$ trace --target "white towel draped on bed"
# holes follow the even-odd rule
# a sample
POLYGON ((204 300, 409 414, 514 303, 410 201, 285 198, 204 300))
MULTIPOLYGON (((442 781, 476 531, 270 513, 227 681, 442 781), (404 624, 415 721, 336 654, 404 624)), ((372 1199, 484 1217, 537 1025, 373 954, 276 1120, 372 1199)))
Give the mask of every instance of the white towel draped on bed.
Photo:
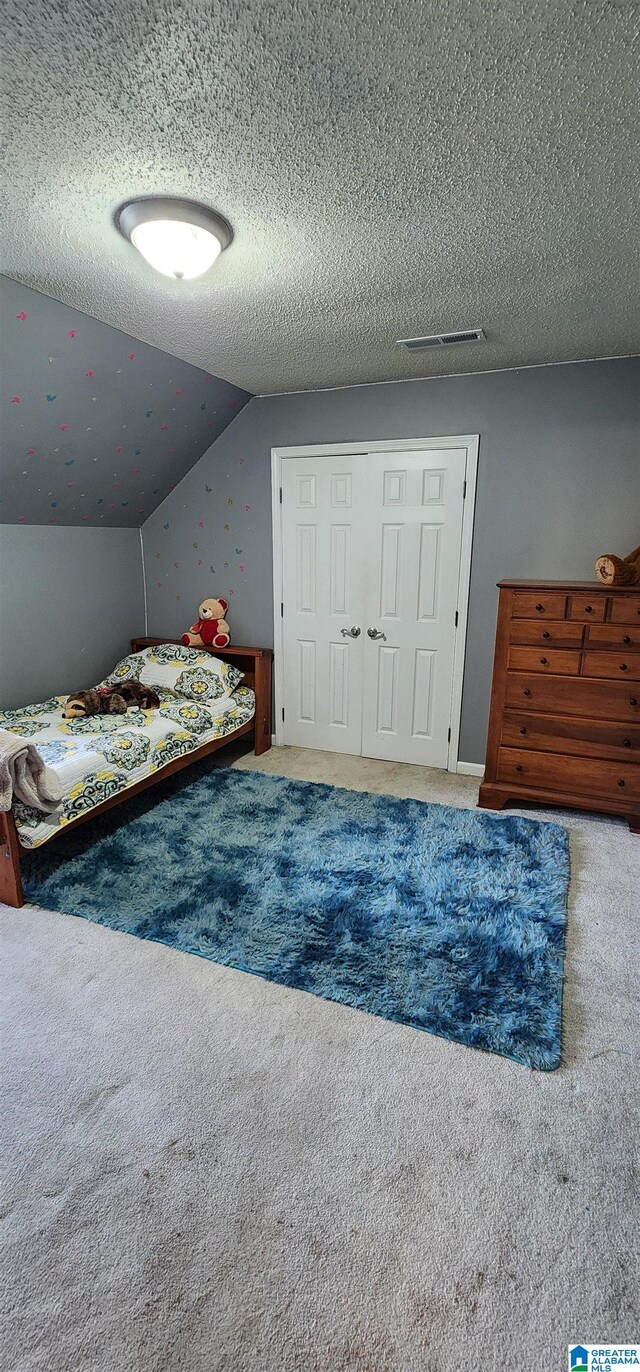
POLYGON ((0 811, 10 811, 14 799, 44 812, 52 812, 62 797, 62 785, 52 769, 47 766, 34 745, 21 736, 0 728, 0 811))

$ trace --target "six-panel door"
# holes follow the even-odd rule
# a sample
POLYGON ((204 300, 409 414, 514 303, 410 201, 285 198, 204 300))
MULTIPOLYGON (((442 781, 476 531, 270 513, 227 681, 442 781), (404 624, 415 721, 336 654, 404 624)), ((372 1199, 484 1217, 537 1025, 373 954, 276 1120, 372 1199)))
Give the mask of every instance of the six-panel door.
POLYGON ((447 766, 466 456, 464 448, 400 453, 377 453, 359 457, 287 459, 283 464, 283 516, 284 742, 292 744, 441 767, 447 766), (347 632, 353 628, 361 630, 355 638, 347 632))
POLYGON ((378 453, 367 458, 366 488, 364 492, 368 546, 366 563, 365 614, 366 628, 385 634, 385 639, 366 639, 364 647, 364 686, 362 752, 366 756, 441 767, 447 764, 455 640, 466 452, 463 448, 405 453, 378 453))
POLYGON ((287 459, 282 465, 283 655, 284 717, 283 730, 285 744, 356 754, 361 754, 361 730, 363 655, 364 550, 366 544, 361 482, 356 457, 287 459), (361 630, 355 639, 348 632, 354 628, 361 630))

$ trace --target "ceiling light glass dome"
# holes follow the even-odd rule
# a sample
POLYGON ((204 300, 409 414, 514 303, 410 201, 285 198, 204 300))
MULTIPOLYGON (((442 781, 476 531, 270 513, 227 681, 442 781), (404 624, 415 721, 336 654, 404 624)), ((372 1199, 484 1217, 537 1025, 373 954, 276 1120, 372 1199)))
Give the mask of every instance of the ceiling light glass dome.
POLYGON ((226 220, 208 208, 186 200, 155 197, 127 202, 116 213, 116 226, 157 272, 177 280, 191 280, 205 274, 232 239, 232 231, 226 220))

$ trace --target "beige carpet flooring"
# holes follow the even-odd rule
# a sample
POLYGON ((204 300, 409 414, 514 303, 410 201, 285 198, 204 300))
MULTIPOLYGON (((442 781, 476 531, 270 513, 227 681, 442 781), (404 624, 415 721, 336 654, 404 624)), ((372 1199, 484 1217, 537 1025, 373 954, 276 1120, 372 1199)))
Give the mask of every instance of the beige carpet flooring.
MULTIPOLYGON (((565 1369, 568 1343, 640 1339, 634 1280, 638 1216, 633 1171, 637 1142, 637 993, 640 844, 623 823, 566 812, 573 860, 564 1019, 564 1066, 549 1075, 70 917, 30 907, 0 912, 3 953, 2 1143, 3 1372, 358 1372, 437 1372, 565 1369)), ((416 768, 291 749, 236 758, 235 766, 473 807, 477 781, 416 768)))

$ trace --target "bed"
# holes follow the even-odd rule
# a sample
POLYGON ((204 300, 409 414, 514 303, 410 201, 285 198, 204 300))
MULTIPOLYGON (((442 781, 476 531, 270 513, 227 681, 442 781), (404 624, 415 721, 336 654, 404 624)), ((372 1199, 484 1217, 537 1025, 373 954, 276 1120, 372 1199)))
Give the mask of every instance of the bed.
POLYGON ((271 747, 271 681, 272 653, 269 649, 229 646, 223 650, 186 648, 176 639, 145 638, 131 640, 131 650, 105 679, 105 685, 131 676, 155 688, 160 696, 160 708, 152 710, 129 709, 126 715, 103 715, 65 720, 62 712, 66 696, 57 696, 38 704, 0 713, 0 726, 31 741, 60 782, 64 794, 52 814, 15 802, 10 812, 0 812, 0 900, 16 908, 24 904, 20 867, 20 853, 49 841, 70 824, 80 824, 242 736, 253 733, 256 755, 271 747))

